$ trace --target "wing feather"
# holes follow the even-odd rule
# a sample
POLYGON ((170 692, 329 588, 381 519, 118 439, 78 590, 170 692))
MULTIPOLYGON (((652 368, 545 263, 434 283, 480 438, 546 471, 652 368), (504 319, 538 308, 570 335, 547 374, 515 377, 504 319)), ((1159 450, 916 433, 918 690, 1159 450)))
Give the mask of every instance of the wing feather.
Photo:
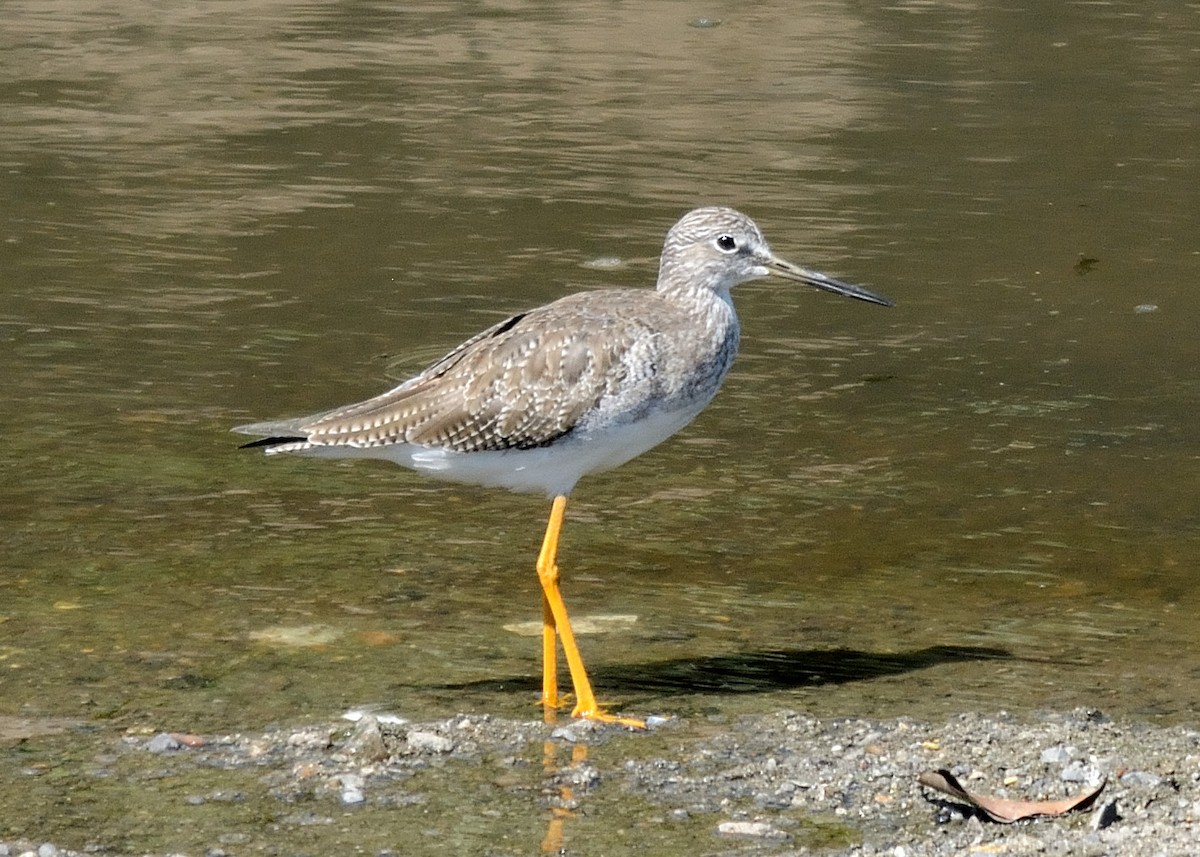
POLYGON ((634 314, 621 313, 620 291, 579 294, 510 318, 469 339, 414 378, 375 398, 288 423, 288 434, 304 434, 312 444, 369 447, 401 442, 440 447, 462 452, 545 447, 568 433, 607 395, 615 393, 626 377, 622 358, 645 330, 634 314))

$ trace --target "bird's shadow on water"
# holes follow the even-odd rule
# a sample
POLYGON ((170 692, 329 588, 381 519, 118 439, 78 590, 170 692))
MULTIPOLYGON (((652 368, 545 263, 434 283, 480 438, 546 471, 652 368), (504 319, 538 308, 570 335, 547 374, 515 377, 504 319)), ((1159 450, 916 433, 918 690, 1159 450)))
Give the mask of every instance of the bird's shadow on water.
MULTIPOLYGON (((846 648, 828 650, 780 649, 698 658, 682 658, 624 666, 610 665, 599 668, 592 673, 593 684, 607 697, 621 695, 746 694, 851 683, 901 675, 949 663, 1011 659, 1011 653, 1003 649, 965 646, 933 646, 907 652, 882 654, 846 648)), ((536 692, 540 690, 540 679, 534 675, 451 684, 423 685, 425 690, 536 692)))

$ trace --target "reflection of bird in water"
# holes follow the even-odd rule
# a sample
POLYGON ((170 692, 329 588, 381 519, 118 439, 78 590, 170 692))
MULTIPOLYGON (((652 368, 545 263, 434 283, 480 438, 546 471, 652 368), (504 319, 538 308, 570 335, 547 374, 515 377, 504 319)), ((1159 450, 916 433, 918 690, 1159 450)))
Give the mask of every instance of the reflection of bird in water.
POLYGON ((578 293, 514 316, 469 339, 415 377, 375 398, 305 417, 239 426, 234 431, 264 437, 246 445, 274 453, 385 459, 438 478, 525 491, 545 492, 554 502, 536 568, 543 591, 543 704, 557 707, 557 642, 560 638, 576 694, 573 716, 636 725, 641 722, 608 714, 597 704, 574 638, 558 584, 557 549, 567 496, 581 476, 619 466, 655 446, 688 424, 713 399, 734 359, 740 331, 729 290, 740 283, 774 274, 827 291, 886 306, 889 300, 859 287, 799 267, 774 256, 758 227, 745 215, 726 207, 705 207, 686 214, 666 235, 656 290, 613 289, 578 293))

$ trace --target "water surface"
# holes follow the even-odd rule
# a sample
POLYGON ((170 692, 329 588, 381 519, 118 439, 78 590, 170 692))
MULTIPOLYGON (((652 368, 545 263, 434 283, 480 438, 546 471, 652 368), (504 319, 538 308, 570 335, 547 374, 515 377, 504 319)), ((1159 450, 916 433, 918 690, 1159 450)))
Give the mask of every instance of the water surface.
POLYGON ((780 255, 892 295, 892 311, 766 281, 738 289, 744 348, 723 393, 679 438, 613 473, 584 480, 569 507, 562 558, 568 602, 577 615, 636 615, 632 628, 581 640, 600 692, 632 711, 719 715, 786 708, 869 717, 1087 705, 1141 718, 1191 722, 1200 703, 1197 377, 1200 183, 1200 14, 1186 4, 775 4, 702 10, 690 4, 341 4, 268 2, 171 7, 21 0, 7 4, 0 42, 3 396, 3 574, 0 578, 0 712, 159 728, 234 730, 376 702, 410 716, 531 713, 539 669, 536 641, 504 628, 539 617, 532 563, 548 506, 542 499, 432 483, 384 464, 269 459, 237 450, 232 424, 309 412, 379 392, 486 324, 577 289, 652 284, 662 235, 682 212, 700 203, 730 203, 755 217, 780 255))

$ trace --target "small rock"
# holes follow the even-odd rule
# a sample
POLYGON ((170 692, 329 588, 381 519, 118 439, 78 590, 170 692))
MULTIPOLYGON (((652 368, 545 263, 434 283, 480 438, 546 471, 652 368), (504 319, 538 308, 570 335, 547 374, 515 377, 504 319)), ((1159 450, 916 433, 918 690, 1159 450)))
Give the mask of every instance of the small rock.
POLYGON ((1151 788, 1159 786, 1162 782, 1162 778, 1159 776, 1150 772, 1138 770, 1124 772, 1120 777, 1120 782, 1124 785, 1151 788))
POLYGON ((1046 764, 1055 764, 1064 765, 1071 761, 1075 754, 1074 748, 1065 747, 1061 744, 1057 744, 1042 751, 1041 756, 1041 761, 1046 764))
POLYGON ((239 803, 244 801, 246 797, 244 792, 236 790, 222 790, 211 791, 207 796, 207 800, 226 803, 239 803))
POLYGON ((1086 764, 1082 761, 1076 760, 1067 765, 1059 776, 1064 782, 1071 782, 1095 784, 1101 780, 1101 776, 1095 766, 1086 764))
POLYGON ((60 853, 58 847, 51 843, 42 843, 37 850, 37 857, 58 857, 60 853))
POLYGON ((587 763, 574 764, 570 767, 560 771, 557 778, 560 783, 582 790, 589 790, 593 788, 600 782, 601 778, 599 771, 592 765, 587 763))
POLYGON ((769 824, 762 822, 738 821, 726 821, 718 824, 718 833, 732 835, 762 837, 779 835, 769 824))
POLYGON ((318 727, 298 730, 289 735, 286 742, 288 747, 303 750, 321 750, 328 749, 331 745, 330 735, 327 729, 318 727))
POLYGON ((569 724, 555 728, 552 732, 550 737, 555 740, 560 740, 575 743, 585 742, 587 737, 596 733, 600 727, 598 723, 592 720, 572 720, 569 724))
POLYGON ((365 795, 364 790, 365 780, 361 775, 347 773, 339 776, 339 780, 341 788, 340 798, 343 805, 355 805, 365 802, 365 795))
POLYGON ((353 733, 347 740, 344 748, 345 752, 365 761, 375 762, 385 759, 389 754, 384 741, 377 718, 367 713, 359 720, 353 733))
POLYGON ((425 752, 441 754, 452 752, 454 746, 453 741, 436 733, 417 730, 408 731, 406 738, 409 749, 418 752, 425 752))
POLYGON ((175 737, 167 733, 159 733, 152 738, 147 744, 146 748, 149 752, 161 754, 180 750, 183 746, 175 737))

